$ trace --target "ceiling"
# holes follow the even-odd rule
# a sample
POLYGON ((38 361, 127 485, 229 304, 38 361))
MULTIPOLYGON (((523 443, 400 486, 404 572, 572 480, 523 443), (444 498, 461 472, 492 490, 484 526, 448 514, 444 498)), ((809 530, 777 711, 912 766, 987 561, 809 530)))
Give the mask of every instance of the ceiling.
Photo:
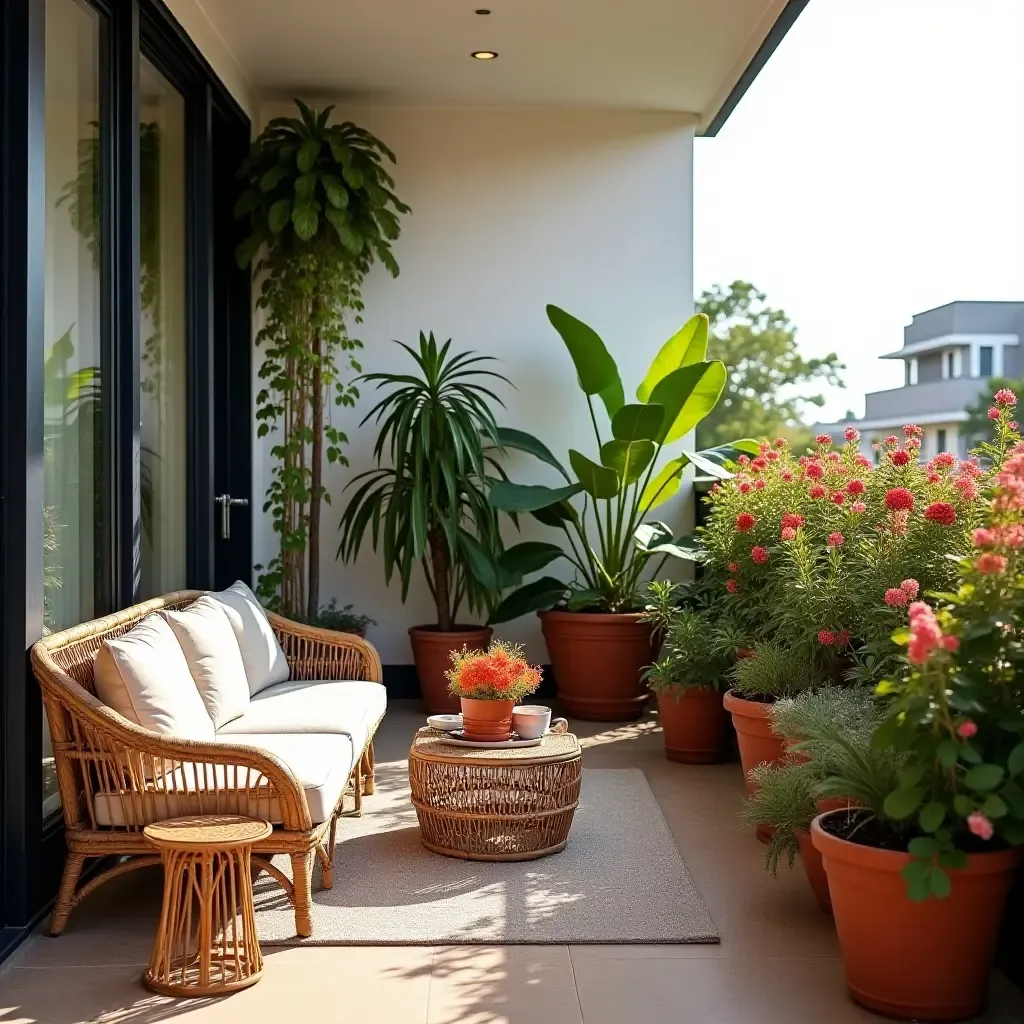
POLYGON ((782 0, 243 0, 200 0, 208 17, 258 94, 273 98, 295 94, 398 104, 442 104, 594 106, 693 113, 703 128, 714 120, 765 41, 768 53, 805 3, 782 0), (483 62, 469 57, 476 50, 497 50, 499 59, 483 62), (490 7, 491 15, 476 15, 476 7, 490 7))

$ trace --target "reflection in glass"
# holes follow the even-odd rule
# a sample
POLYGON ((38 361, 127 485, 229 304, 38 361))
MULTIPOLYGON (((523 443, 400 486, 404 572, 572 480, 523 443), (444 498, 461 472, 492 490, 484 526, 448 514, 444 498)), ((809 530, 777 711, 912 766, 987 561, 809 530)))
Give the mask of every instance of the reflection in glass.
POLYGON ((186 582, 186 431, 187 393, 185 127, 185 99, 147 59, 140 62, 140 159, 141 369, 141 500, 142 518, 140 599, 183 588, 186 582))
MULTIPOLYGON (((48 633, 95 617, 100 548, 100 474, 103 463, 100 400, 101 380, 98 167, 100 18, 88 5, 77 0, 45 0, 45 221, 44 406, 44 504, 42 509, 44 546, 44 631, 48 633)), ((49 733, 44 720, 43 747, 44 816, 59 810, 49 733)))

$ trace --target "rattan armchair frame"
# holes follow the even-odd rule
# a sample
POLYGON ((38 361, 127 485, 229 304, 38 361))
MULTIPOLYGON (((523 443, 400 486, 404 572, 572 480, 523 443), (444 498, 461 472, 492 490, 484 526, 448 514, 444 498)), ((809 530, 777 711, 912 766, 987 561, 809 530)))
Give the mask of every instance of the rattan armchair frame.
MULTIPOLYGON (((265 817, 273 800, 282 820, 269 837, 253 845, 253 864, 271 873, 284 887, 294 905, 297 935, 311 936, 313 858, 321 860, 321 887, 332 889, 336 828, 348 792, 358 813, 363 795, 374 792, 373 728, 332 815, 324 823, 312 823, 301 783, 283 762, 260 748, 240 742, 206 742, 166 736, 139 727, 103 704, 94 693, 93 658, 103 641, 124 634, 152 611, 186 608, 204 592, 195 590, 171 593, 48 636, 31 647, 31 662, 44 698, 64 819, 67 857, 50 921, 50 933, 60 935, 72 910, 101 884, 132 869, 160 863, 143 832, 146 823, 203 809, 206 802, 212 812, 265 817), (119 795, 123 825, 104 827, 97 823, 92 796, 99 792, 119 795), (83 885, 78 885, 87 858, 119 858, 83 885), (269 856, 289 854, 292 866, 292 881, 269 862, 269 856), (171 792, 160 783, 168 774, 180 780, 171 792)), ((267 613, 288 661, 291 680, 360 680, 382 683, 381 661, 372 645, 358 636, 317 628, 267 613)))

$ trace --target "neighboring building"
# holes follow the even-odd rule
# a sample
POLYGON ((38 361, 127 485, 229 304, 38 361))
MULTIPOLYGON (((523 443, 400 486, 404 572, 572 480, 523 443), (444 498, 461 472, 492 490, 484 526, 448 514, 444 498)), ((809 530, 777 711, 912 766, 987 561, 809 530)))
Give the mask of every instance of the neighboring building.
POLYGON ((1019 377, 1024 371, 1024 301, 957 301, 914 315, 904 330, 904 347, 880 358, 903 360, 905 385, 898 388, 865 394, 865 418, 815 424, 814 433, 829 433, 840 442, 848 425, 861 430, 861 448, 870 455, 872 442, 899 431, 905 423, 914 422, 924 430, 922 452, 928 458, 945 449, 964 456, 972 441, 963 434, 962 425, 968 418, 965 408, 988 388, 988 379, 995 376, 1019 377))

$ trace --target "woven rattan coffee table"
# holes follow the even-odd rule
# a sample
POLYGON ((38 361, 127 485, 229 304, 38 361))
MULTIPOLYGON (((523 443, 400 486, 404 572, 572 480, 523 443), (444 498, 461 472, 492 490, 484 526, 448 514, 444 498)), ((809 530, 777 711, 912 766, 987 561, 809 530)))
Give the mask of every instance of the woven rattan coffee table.
POLYGON ((515 861, 535 859, 561 851, 565 847, 579 797, 581 781, 581 749, 576 737, 568 733, 546 736, 541 747, 481 749, 458 746, 449 742, 445 733, 423 728, 416 734, 409 753, 409 773, 413 801, 418 817, 423 845, 433 852, 457 858, 487 861, 515 861))
POLYGON ((143 979, 149 988, 166 995, 196 997, 224 994, 250 986, 261 979, 263 964, 256 931, 249 860, 253 843, 269 836, 273 827, 264 821, 234 815, 199 815, 173 819, 144 827, 145 836, 160 852, 164 869, 164 896, 160 922, 150 962, 143 979))

